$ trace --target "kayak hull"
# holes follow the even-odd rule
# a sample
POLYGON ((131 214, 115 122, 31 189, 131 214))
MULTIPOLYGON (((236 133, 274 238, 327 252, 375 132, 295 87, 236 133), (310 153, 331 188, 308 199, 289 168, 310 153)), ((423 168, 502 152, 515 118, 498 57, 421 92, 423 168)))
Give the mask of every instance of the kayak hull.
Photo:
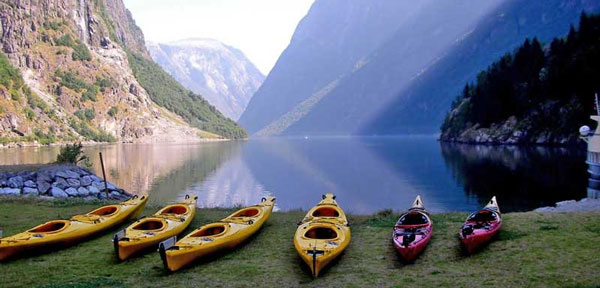
POLYGON ((170 238, 164 241, 159 244, 159 252, 163 261, 165 268, 172 272, 179 270, 190 265, 194 262, 205 257, 225 250, 229 250, 234 248, 241 244, 258 231, 270 216, 275 203, 275 197, 265 197, 260 204, 240 209, 229 216, 219 221, 205 225, 193 231, 175 243, 175 238, 170 238))
POLYGON ((350 242, 351 238, 351 234, 347 219, 344 213, 334 199, 336 198, 331 194, 326 194, 318 205, 309 210, 297 229, 294 239, 294 246, 301 258, 310 269, 313 277, 318 277, 324 268, 330 264, 335 259, 346 249, 350 242))
POLYGON ((116 234, 113 238, 115 245, 115 251, 118 259, 122 261, 147 251, 153 248, 156 249, 161 241, 180 234, 186 229, 195 217, 197 196, 191 197, 187 196, 184 201, 164 207, 150 217, 143 218, 133 223, 124 230, 116 234))
POLYGON ((33 251, 44 253, 51 252, 63 246, 69 246, 83 241, 89 237, 111 228, 139 215, 143 209, 148 199, 148 196, 135 197, 127 201, 115 204, 104 206, 85 214, 73 216, 68 220, 55 220, 44 223, 26 231, 18 234, 0 239, 0 261, 5 261, 23 253, 33 251))
POLYGON ((462 246, 467 254, 472 254, 479 250, 482 247, 488 244, 498 233, 502 225, 502 217, 495 197, 493 197, 491 201, 481 210, 474 212, 468 216, 459 233, 459 237, 462 246))
POLYGON ((401 215, 394 228, 394 231, 392 237, 394 246, 402 261, 409 263, 414 261, 423 251, 430 241, 433 231, 433 223, 421 200, 420 196, 418 195, 409 211, 401 215))

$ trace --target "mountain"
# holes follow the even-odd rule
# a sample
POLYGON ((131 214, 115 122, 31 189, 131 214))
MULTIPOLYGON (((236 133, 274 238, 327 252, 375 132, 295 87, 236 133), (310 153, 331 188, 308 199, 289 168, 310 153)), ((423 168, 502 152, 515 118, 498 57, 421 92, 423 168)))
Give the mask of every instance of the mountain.
POLYGON ((591 13, 600 11, 600 2, 585 0, 548 0, 540 1, 506 0, 480 21, 466 37, 451 47, 446 55, 407 87, 398 92, 395 100, 362 128, 361 133, 370 134, 435 133, 439 133, 439 127, 450 108, 452 102, 462 91, 466 82, 475 81, 479 72, 507 53, 511 53, 527 39, 536 37, 544 46, 549 45, 553 38, 566 35, 570 26, 577 24, 583 10, 591 13))
POLYGON ((253 95, 263 82, 265 77, 240 50, 212 39, 194 38, 166 43, 158 43, 148 42, 146 46, 155 62, 187 88, 196 93, 200 94, 226 116, 234 120, 238 119, 246 107, 253 95))
POLYGON ((466 84, 461 95, 453 102, 451 111, 447 116, 441 128, 442 132, 441 140, 472 143, 557 144, 575 143, 578 139, 577 127, 586 124, 590 124, 589 115, 595 114, 592 96, 600 90, 600 84, 597 80, 600 70, 600 15, 590 15, 582 14, 578 27, 572 26, 565 38, 555 38, 544 50, 536 38, 527 40, 512 53, 504 56, 479 73, 476 82, 466 84))
POLYGON ((527 1, 523 0, 470 1, 354 1, 317 1, 298 26, 290 43, 251 101, 239 122, 254 135, 367 134, 435 133, 454 97, 460 92, 461 86, 497 57, 513 49, 527 38, 540 34, 556 36, 564 30, 564 23, 576 22, 582 10, 598 6, 597 1, 576 0, 527 1))
POLYGON ((88 0, 32 0, 28 1, 0 1, 1 44, 0 68, 0 143, 33 142, 48 144, 53 142, 90 141, 152 142, 163 141, 193 141, 200 137, 219 138, 245 138, 245 131, 210 105, 200 96, 185 89, 151 60, 150 55, 145 47, 144 36, 121 0, 108 1, 88 0))

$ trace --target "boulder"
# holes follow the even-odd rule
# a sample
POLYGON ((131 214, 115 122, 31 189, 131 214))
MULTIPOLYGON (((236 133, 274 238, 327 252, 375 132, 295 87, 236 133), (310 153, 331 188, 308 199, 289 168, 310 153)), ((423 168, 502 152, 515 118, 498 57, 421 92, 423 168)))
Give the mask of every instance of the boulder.
POLYGON ((92 181, 97 182, 103 182, 103 180, 97 176, 93 174, 89 175, 89 177, 90 177, 92 181))
POLYGON ((50 188, 51 186, 52 185, 48 182, 44 180, 39 180, 35 183, 37 183, 37 187, 40 194, 46 194, 50 188))
POLYGON ((30 180, 34 180, 36 177, 36 172, 27 171, 23 171, 18 173, 18 176, 21 176, 24 182, 25 181, 30 180))
POLYGON ((39 193, 38 189, 29 187, 24 187, 23 190, 23 195, 28 196, 38 196, 39 194, 39 193))
POLYGON ((65 179, 60 177, 56 177, 56 179, 52 186, 54 186, 60 188, 62 190, 70 187, 66 180, 65 179))
POLYGON ((560 207, 565 205, 572 204, 576 203, 576 200, 567 200, 565 201, 561 201, 556 203, 556 207, 560 207))
POLYGON ((66 180, 69 186, 73 188, 79 188, 81 185, 80 180, 75 178, 69 178, 66 180))
POLYGON ((81 176, 84 176, 89 175, 92 173, 87 170, 83 168, 78 168, 77 170, 76 168, 76 172, 81 176))
POLYGON ((42 172, 38 172, 37 175, 37 181, 41 181, 52 182, 53 176, 50 172, 44 171, 42 172))
POLYGON ((64 190, 68 196, 74 197, 78 196, 78 190, 72 187, 71 187, 64 190))
POLYGON ((105 186, 103 182, 98 182, 96 181, 91 184, 96 187, 98 190, 103 191, 105 188, 105 186))
POLYGON ((7 183, 10 188, 19 188, 23 187, 24 182, 22 176, 15 176, 8 179, 7 183))
POLYGON ((96 195, 97 194, 101 192, 99 189, 92 185, 86 187, 90 194, 96 195))
POLYGON ((87 186, 91 185, 91 184, 93 181, 91 177, 89 176, 83 176, 80 180, 81 187, 82 186, 87 186))
POLYGON ((0 194, 5 195, 20 195, 21 189, 17 188, 4 188, 0 193, 0 194))
POLYGON ((88 196, 90 192, 89 191, 89 190, 84 187, 80 187, 77 189, 78 195, 78 196, 83 197, 88 196))
POLYGON ((68 198, 68 194, 65 191, 58 187, 53 186, 50 191, 50 195, 57 198, 68 198))
POLYGON ((32 188, 36 188, 37 186, 35 182, 31 180, 28 180, 24 182, 24 186, 27 187, 32 188))
POLYGON ((58 171, 56 174, 57 177, 68 178, 79 178, 79 174, 75 172, 68 170, 61 170, 63 171, 58 171))

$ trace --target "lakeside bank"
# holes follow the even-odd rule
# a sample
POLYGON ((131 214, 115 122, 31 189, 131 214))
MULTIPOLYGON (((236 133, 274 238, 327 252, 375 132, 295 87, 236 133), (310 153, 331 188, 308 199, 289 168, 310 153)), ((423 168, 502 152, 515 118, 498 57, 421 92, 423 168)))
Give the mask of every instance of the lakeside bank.
MULTIPOLYGON (((423 254, 413 264, 403 265, 396 256, 391 240, 392 227, 400 214, 385 211, 372 215, 349 215, 353 238, 344 255, 317 279, 313 280, 294 249, 292 242, 297 222, 305 213, 304 211, 274 212, 263 228, 249 242, 235 250, 199 263, 176 273, 166 273, 158 254, 154 252, 121 263, 116 261, 111 240, 112 235, 127 224, 75 246, 47 254, 17 259, 0 265, 0 276, 4 287, 128 287, 194 286, 209 283, 213 286, 246 287, 258 282, 266 286, 294 287, 299 286, 411 286, 428 287, 451 286, 592 286, 600 283, 600 278, 596 270, 600 263, 597 257, 600 245, 600 212, 554 213, 531 212, 503 214, 504 225, 497 239, 474 256, 462 256, 456 235, 468 212, 433 214, 434 228, 433 238, 423 254)), ((98 200, 87 202, 77 199, 62 199, 47 201, 31 198, 0 197, 0 226, 5 235, 12 235, 46 221, 89 211, 107 202, 98 200)), ((185 232, 228 215, 232 209, 198 209, 195 219, 185 232)), ((145 207, 142 215, 149 215, 158 210, 157 206, 145 207)))

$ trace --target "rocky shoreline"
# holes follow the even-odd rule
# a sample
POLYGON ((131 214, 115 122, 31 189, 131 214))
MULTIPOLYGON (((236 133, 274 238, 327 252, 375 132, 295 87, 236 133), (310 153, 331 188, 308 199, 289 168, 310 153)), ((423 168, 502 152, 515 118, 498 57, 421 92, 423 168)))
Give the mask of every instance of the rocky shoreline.
POLYGON ((569 200, 557 202, 554 207, 550 206, 542 207, 532 210, 535 212, 572 212, 595 211, 600 211, 600 199, 584 198, 578 201, 574 200, 569 200))
MULTIPOLYGON (((86 200, 102 200, 107 198, 107 194, 105 191, 105 184, 103 180, 88 170, 74 165, 50 165, 39 168, 35 171, 0 172, 0 195, 15 196, 37 197, 49 200, 53 199, 70 198, 78 198, 86 200)), ((121 201, 130 198, 131 194, 107 181, 106 185, 108 189, 108 199, 118 200, 121 201)))
POLYGON ((443 142, 452 142, 466 144, 501 145, 545 145, 564 146, 577 144, 582 142, 576 133, 569 135, 565 135, 548 131, 537 131, 525 124, 527 121, 518 122, 516 117, 512 116, 507 119, 502 125, 492 124, 489 128, 481 127, 477 123, 468 128, 458 133, 448 130, 441 133, 439 140, 443 142))

